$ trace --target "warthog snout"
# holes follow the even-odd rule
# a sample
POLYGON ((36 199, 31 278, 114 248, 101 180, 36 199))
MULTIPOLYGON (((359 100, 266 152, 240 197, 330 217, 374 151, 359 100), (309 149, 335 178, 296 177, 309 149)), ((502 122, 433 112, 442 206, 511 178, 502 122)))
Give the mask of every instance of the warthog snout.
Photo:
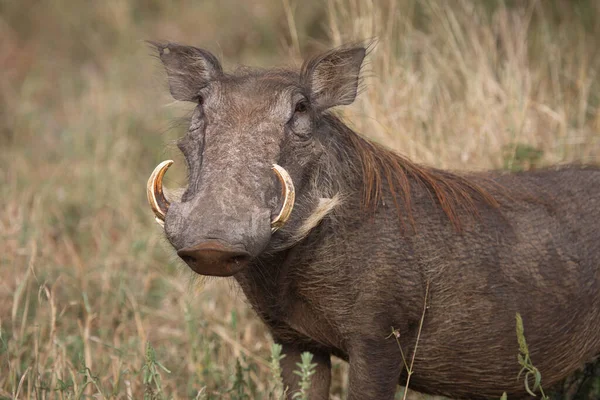
POLYGON ((276 164, 272 166, 271 171, 266 170, 253 174, 245 174, 235 179, 225 176, 218 178, 199 187, 194 191, 188 190, 180 202, 170 202, 163 193, 162 181, 167 169, 174 163, 169 160, 159 164, 151 175, 147 187, 148 200, 155 214, 156 221, 165 228, 167 235, 177 250, 177 254, 197 273, 204 275, 219 276, 230 276, 238 272, 263 250, 273 233, 285 225, 293 209, 295 197, 295 191, 292 179, 284 168, 276 164), (254 190, 238 182, 245 180, 253 180, 268 182, 270 178, 272 184, 261 190, 254 190), (257 204, 276 205, 272 209, 257 204), (277 194, 278 185, 281 195, 277 194))
POLYGON ((189 247, 180 250, 176 253, 189 265, 191 269, 200 274, 216 276, 229 276, 236 273, 249 263, 251 258, 250 254, 242 248, 223 244, 217 241, 211 240, 189 247))

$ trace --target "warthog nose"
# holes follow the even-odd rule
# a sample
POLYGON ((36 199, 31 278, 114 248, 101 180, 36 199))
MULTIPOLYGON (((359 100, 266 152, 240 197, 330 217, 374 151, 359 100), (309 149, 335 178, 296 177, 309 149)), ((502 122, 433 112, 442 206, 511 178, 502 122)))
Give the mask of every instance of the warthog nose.
POLYGON ((177 253, 195 272, 202 275, 219 276, 230 276, 236 273, 249 263, 251 257, 247 251, 232 246, 228 246, 216 241, 206 241, 191 247, 181 249, 177 253))

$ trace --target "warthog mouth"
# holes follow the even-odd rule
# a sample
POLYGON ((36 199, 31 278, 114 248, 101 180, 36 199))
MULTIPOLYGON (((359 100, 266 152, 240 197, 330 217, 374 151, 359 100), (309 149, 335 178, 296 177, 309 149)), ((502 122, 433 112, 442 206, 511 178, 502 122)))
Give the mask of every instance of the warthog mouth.
MULTIPOLYGON (((155 215, 155 220, 159 225, 164 226, 165 217, 170 205, 164 194, 162 181, 165 174, 169 167, 173 164, 173 160, 167 160, 159 163, 150 176, 147 183, 147 198, 151 208, 155 215)), ((287 171, 282 167, 274 163, 272 169, 279 180, 281 184, 283 203, 279 213, 271 220, 271 232, 273 233, 285 225, 289 218, 293 209, 295 201, 295 190, 293 182, 287 171)))

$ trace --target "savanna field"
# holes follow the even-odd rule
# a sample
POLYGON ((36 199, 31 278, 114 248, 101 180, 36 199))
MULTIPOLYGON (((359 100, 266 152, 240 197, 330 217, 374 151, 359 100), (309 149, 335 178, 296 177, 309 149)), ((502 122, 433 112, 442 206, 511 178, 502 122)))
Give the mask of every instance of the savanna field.
MULTIPOLYGON (((156 399, 278 399, 277 365, 272 362, 272 340, 231 279, 200 279, 173 253, 146 202, 145 183, 154 166, 164 159, 176 160, 164 183, 170 188, 186 186, 185 162, 173 142, 187 130, 185 122, 193 106, 171 100, 162 67, 145 40, 174 41, 206 48, 219 56, 230 70, 239 64, 300 67, 302 58, 324 49, 356 41, 372 42, 361 95, 353 105, 338 111, 355 130, 421 163, 459 171, 493 169, 518 171, 572 162, 600 164, 600 3, 594 0, 486 1, 405 0, 376 2, 364 0, 312 0, 208 1, 108 0, 103 2, 0 0, 0 305, 0 399, 77 399, 81 398, 156 399)), ((347 366, 334 360, 331 398, 345 399, 347 366)), ((585 398, 600 398, 600 378, 595 378, 585 398)), ((412 392, 407 399, 434 399, 412 392)))

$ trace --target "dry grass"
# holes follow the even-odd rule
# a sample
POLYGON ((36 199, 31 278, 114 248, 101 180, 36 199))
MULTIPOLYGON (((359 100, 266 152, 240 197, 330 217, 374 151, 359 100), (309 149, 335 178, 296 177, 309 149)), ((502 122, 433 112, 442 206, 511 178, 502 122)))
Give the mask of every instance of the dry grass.
MULTIPOLYGON (((169 100, 159 66, 142 41, 146 39, 166 39, 206 46, 230 62, 291 64, 285 54, 306 53, 317 47, 378 36, 377 46, 371 55, 366 88, 360 101, 344 112, 357 129, 417 160, 436 166, 459 169, 518 168, 572 161, 596 162, 600 159, 599 66, 600 9, 595 1, 497 2, 410 0, 375 4, 366 0, 332 0, 308 4, 292 1, 265 0, 242 6, 235 0, 162 2, 157 0, 89 2, 45 2, 0 0, 0 192, 3 211, 0 215, 0 398, 76 398, 80 394, 122 398, 147 396, 181 398, 209 395, 237 398, 235 393, 224 394, 234 386, 235 359, 241 359, 243 380, 259 399, 268 387, 270 338, 233 286, 216 280, 205 286, 195 284, 189 272, 172 256, 145 204, 144 183, 156 162, 166 157, 180 157, 168 144, 183 131, 174 121, 187 110, 169 100), (144 384, 141 373, 146 361, 146 341, 156 349, 156 359, 172 372, 161 371, 161 394, 154 383, 144 384), (531 159, 523 148, 543 151, 541 158, 531 159)), ((343 396, 345 366, 335 365, 333 395, 343 396)), ((166 184, 183 185, 183 172, 166 184)))
POLYGON ((577 7, 566 1, 553 2, 559 10, 554 13, 540 1, 520 2, 521 6, 508 8, 500 1, 492 10, 471 1, 456 1, 451 8, 444 1, 391 1, 385 7, 374 7, 370 2, 331 0, 330 5, 330 25, 334 44, 367 37, 379 37, 378 46, 371 56, 370 80, 365 93, 349 116, 359 130, 417 160, 440 167, 462 169, 502 168, 507 155, 503 150, 522 142, 544 151, 544 163, 551 164, 573 161, 596 162, 600 151, 599 77, 600 59, 597 48, 600 31, 598 26, 586 24, 581 15, 591 18, 600 16, 600 8, 596 2, 579 2, 577 7))

